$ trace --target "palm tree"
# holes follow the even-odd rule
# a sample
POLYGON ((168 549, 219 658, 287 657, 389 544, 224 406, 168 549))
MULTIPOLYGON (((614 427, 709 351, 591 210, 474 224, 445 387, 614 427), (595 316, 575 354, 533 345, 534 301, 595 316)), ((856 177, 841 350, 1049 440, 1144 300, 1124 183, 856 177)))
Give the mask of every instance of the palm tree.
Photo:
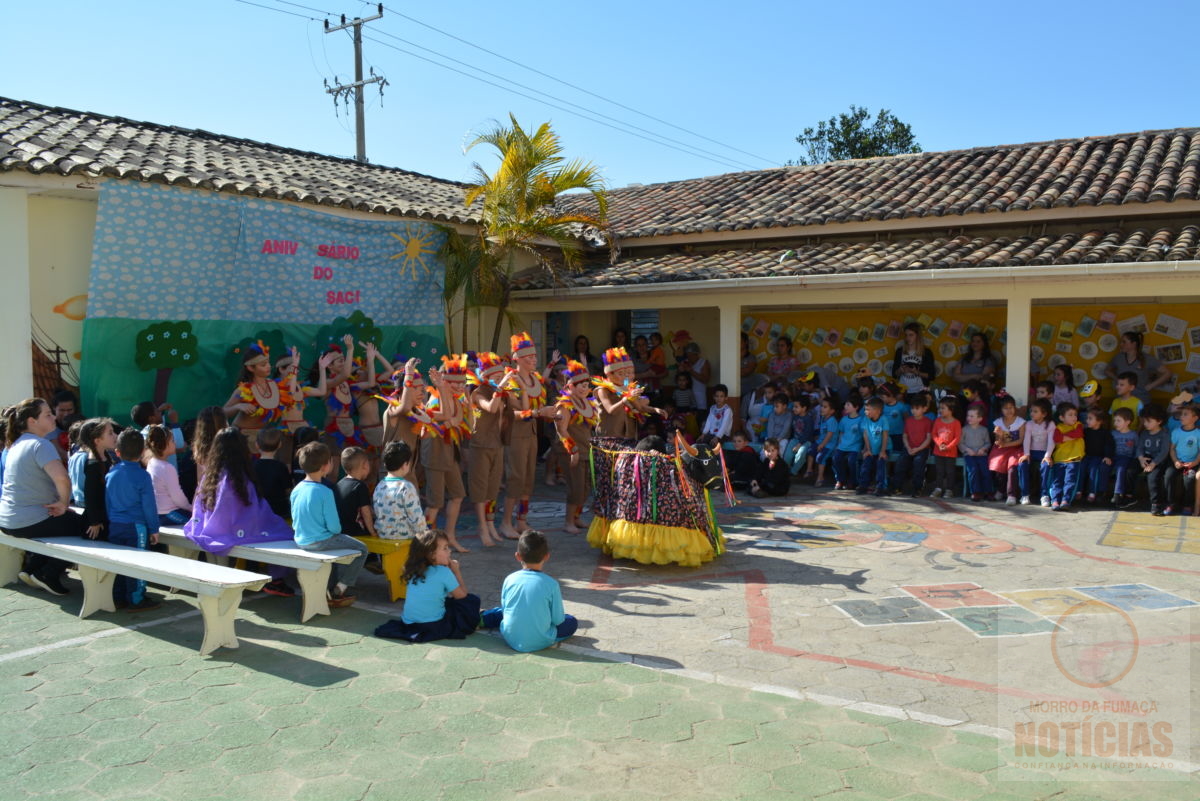
POLYGON ((491 348, 494 352, 499 344, 502 321, 513 317, 508 310, 517 255, 526 254, 557 279, 560 268, 578 269, 582 250, 580 237, 585 227, 607 229, 607 194, 598 167, 588 162, 564 159, 562 144, 549 123, 544 123, 531 135, 520 126, 514 115, 510 114, 511 127, 497 123, 468 144, 467 151, 482 143, 494 148, 501 164, 490 176, 477 162, 473 167, 477 180, 466 188, 465 204, 469 207, 482 198, 480 242, 473 286, 480 291, 475 300, 497 308, 491 348), (580 188, 591 194, 596 204, 596 214, 560 213, 554 205, 559 194, 580 188))

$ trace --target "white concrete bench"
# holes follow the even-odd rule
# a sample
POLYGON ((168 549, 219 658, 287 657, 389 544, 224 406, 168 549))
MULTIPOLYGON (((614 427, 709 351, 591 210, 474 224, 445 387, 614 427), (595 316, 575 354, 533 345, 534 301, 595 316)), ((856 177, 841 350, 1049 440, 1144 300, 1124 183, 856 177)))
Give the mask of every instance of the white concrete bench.
POLYGON ((18 578, 23 552, 28 551, 59 559, 78 566, 84 594, 80 617, 84 618, 96 611, 115 611, 112 590, 113 576, 117 574, 187 591, 197 595, 204 623, 204 637, 199 651, 204 656, 219 647, 238 648, 234 624, 244 589, 258 590, 271 578, 266 575, 106 542, 72 538, 29 539, 12 537, 0 531, 0 585, 10 584, 18 578))
MULTIPOLYGON (((302 595, 301 623, 318 614, 330 615, 326 592, 329 578, 333 564, 347 564, 359 555, 356 551, 342 549, 322 552, 313 552, 302 549, 293 540, 258 543, 242 546, 236 546, 227 553, 226 557, 247 560, 296 569, 302 595)), ((202 551, 197 544, 186 537, 181 527, 159 526, 159 542, 167 546, 171 555, 194 558, 202 551)))

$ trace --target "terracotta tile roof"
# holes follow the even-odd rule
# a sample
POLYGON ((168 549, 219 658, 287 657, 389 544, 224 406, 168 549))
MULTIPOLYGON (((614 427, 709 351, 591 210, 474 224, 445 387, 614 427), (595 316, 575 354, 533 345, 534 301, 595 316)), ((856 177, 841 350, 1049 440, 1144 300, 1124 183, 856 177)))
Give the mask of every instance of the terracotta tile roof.
MULTIPOLYGON (((621 259, 615 266, 601 261, 589 265, 580 273, 563 278, 562 286, 626 285, 777 276, 797 276, 1003 266, 1039 266, 1185 260, 1200 258, 1200 226, 1189 225, 1177 228, 1113 230, 1100 229, 1036 236, 936 236, 887 241, 830 242, 790 248, 734 249, 700 253, 678 253, 621 259)), ((551 280, 542 273, 522 275, 521 289, 550 288, 551 280)))
POLYGON ((463 206, 463 184, 406 171, 201 131, 148 123, 0 98, 0 171, 17 170, 58 175, 103 176, 169 184, 446 222, 475 223, 475 215, 463 206))
MULTIPOLYGON (((1200 198, 1200 128, 1182 129, 837 162, 813 166, 780 168, 611 190, 610 216, 614 232, 621 238, 876 220, 953 216, 973 213, 1189 200, 1200 198)), ((586 197, 570 196, 562 204, 573 210, 589 205, 586 197)))

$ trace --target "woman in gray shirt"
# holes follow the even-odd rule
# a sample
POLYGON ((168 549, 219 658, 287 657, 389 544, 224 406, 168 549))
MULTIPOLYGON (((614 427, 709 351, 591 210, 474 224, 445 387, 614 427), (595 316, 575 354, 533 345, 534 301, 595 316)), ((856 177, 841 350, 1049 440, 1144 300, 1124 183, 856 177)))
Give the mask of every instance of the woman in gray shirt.
MULTIPOLYGON (((47 403, 41 399, 28 399, 3 411, 6 427, 5 443, 7 447, 3 483, 0 493, 0 529, 11 536, 23 538, 81 537, 86 529, 85 518, 68 508, 71 490, 68 475, 54 445, 44 438, 56 427, 56 420, 47 403)), ((25 568, 18 576, 25 584, 64 596, 68 591, 60 581, 67 564, 59 560, 33 553, 26 553, 25 568)))

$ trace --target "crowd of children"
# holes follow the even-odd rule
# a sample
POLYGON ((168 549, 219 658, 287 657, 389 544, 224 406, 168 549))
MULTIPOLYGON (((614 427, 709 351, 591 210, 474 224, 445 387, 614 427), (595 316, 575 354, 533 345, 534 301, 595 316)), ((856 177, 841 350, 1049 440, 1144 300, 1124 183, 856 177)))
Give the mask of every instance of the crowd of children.
MULTIPOLYGON (((905 393, 897 384, 859 377, 851 394, 843 399, 821 387, 819 375, 810 371, 791 383, 770 382, 746 398, 745 429, 729 432, 706 424, 701 436, 725 444, 734 473, 734 484, 756 496, 785 494, 789 479, 778 474, 785 465, 792 479, 810 480, 818 487, 828 486, 831 472, 833 489, 885 495, 906 493, 937 498, 962 497, 1044 507, 1064 512, 1077 503, 1132 508, 1143 486, 1152 515, 1200 514, 1196 473, 1200 460, 1199 408, 1187 391, 1175 397, 1168 408, 1144 403, 1136 394, 1138 376, 1130 371, 1117 376, 1115 399, 1104 409, 1095 381, 1075 389, 1068 368, 1055 370, 1055 380, 1038 383, 1026 410, 1003 391, 990 393, 983 382, 969 380, 960 394, 905 393)), ((714 392, 715 409, 724 403, 722 393, 714 392)))

